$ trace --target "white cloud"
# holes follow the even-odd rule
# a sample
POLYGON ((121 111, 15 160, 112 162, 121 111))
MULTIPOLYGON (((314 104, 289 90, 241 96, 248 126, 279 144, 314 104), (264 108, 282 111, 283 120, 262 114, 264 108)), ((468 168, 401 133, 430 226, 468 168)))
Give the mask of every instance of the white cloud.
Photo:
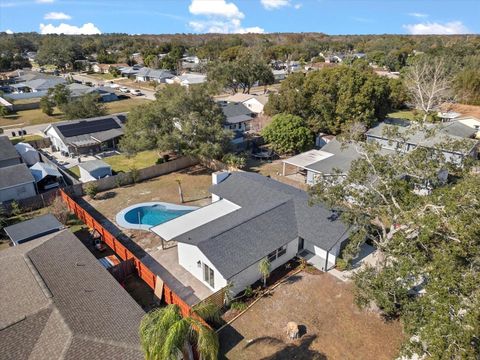
POLYGON ((299 9, 304 5, 300 3, 298 3, 294 5, 294 8, 298 10, 299 9))
POLYGON ((428 14, 416 12, 411 12, 413 13, 409 13, 408 15, 413 17, 420 18, 425 18, 429 16, 428 14))
POLYGON ((265 9, 270 10, 278 9, 279 8, 289 6, 291 5, 290 0, 261 0, 261 3, 265 9))
POLYGON ((190 21, 189 25, 193 30, 197 32, 218 33, 237 33, 241 34, 248 33, 265 33, 264 29, 259 27, 250 27, 242 28, 240 19, 232 19, 230 20, 216 20, 194 21, 190 21))
POLYGON ((35 0, 35 2, 41 4, 45 4, 54 3, 55 0, 35 0))
POLYGON ((59 20, 68 20, 72 18, 71 16, 62 12, 50 12, 44 15, 44 19, 59 20))
POLYGON ((470 33, 469 29, 460 21, 454 21, 441 24, 443 23, 429 22, 423 23, 402 25, 410 34, 418 35, 439 34, 443 35, 460 34, 465 34, 470 33))
POLYGON ((221 17, 242 19, 244 15, 238 8, 234 3, 228 2, 224 0, 192 0, 192 1, 189 7, 190 14, 197 15, 212 16, 221 17))
POLYGON ((79 27, 72 25, 61 23, 60 25, 56 26, 52 24, 40 24, 40 34, 57 34, 78 35, 82 34, 84 35, 101 34, 101 31, 92 23, 87 23, 79 27))
POLYGON ((233 2, 226 2, 229 0, 192 0, 189 9, 191 14, 204 17, 200 19, 191 20, 188 25, 196 32, 219 33, 264 33, 264 29, 257 26, 251 27, 242 27, 241 23, 244 18, 244 14, 239 9, 233 2))
POLYGON ((7 28, 4 32, 7 34, 13 34, 14 32, 12 30, 8 29, 7 28))

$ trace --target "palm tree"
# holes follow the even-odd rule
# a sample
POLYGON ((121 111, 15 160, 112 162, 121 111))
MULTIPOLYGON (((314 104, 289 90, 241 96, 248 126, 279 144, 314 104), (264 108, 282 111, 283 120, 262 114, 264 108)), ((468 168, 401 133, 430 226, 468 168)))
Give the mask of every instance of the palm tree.
POLYGON ((259 272, 262 276, 264 285, 264 288, 266 285, 266 281, 270 274, 270 269, 271 265, 267 257, 266 257, 262 259, 259 264, 259 272))
POLYGON ((172 304, 162 308, 156 309, 146 314, 141 321, 139 332, 140 332, 141 344, 147 360, 177 360, 182 354, 185 359, 193 359, 192 345, 195 345, 198 352, 203 360, 216 360, 218 355, 219 345, 218 335, 200 319, 204 319, 219 320, 218 306, 210 303, 207 303, 198 305, 192 309, 192 315, 183 317, 178 305, 172 304))

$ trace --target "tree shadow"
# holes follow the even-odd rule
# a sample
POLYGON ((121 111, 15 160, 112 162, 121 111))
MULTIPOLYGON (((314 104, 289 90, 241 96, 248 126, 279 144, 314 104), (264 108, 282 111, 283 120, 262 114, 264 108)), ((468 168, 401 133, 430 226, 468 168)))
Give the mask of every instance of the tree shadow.
POLYGON ((230 325, 226 325, 219 333, 220 343, 219 359, 228 359, 225 355, 227 353, 241 342, 244 338, 235 328, 230 325))
POLYGON ((105 200, 113 198, 117 195, 116 192, 111 191, 107 191, 107 192, 100 194, 102 195, 97 195, 97 199, 100 200, 105 200))
POLYGON ((272 337, 263 337, 255 339, 246 345, 245 349, 255 345, 265 345, 282 346, 282 348, 271 355, 261 358, 263 360, 288 360, 292 359, 317 360, 327 360, 327 356, 323 353, 317 351, 309 348, 317 337, 316 335, 308 335, 298 340, 287 343, 279 339, 272 337))
POLYGON ((302 276, 297 274, 298 275, 293 275, 288 278, 284 280, 284 283, 288 284, 292 284, 297 282, 301 280, 302 280, 303 277, 302 276))

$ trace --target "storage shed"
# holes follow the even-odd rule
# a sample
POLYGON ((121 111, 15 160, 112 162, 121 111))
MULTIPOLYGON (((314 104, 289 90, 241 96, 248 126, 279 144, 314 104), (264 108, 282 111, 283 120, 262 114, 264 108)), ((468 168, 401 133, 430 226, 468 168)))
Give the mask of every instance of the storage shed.
POLYGON ((48 214, 41 216, 3 228, 15 246, 41 237, 59 231, 64 228, 64 225, 59 222, 52 214, 48 214))
POLYGON ((84 162, 78 164, 80 172, 80 181, 85 182, 91 181, 106 177, 112 175, 112 171, 110 165, 101 160, 94 160, 90 161, 84 162))

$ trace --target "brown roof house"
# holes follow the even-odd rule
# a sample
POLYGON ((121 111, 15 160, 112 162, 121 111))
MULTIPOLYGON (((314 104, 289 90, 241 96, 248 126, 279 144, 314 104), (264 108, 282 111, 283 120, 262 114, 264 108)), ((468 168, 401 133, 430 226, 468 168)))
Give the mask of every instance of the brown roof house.
POLYGON ((138 332, 138 327, 144 312, 140 307, 77 238, 67 229, 0 252, 0 336, 1 359, 32 359, 143 359, 138 332))

